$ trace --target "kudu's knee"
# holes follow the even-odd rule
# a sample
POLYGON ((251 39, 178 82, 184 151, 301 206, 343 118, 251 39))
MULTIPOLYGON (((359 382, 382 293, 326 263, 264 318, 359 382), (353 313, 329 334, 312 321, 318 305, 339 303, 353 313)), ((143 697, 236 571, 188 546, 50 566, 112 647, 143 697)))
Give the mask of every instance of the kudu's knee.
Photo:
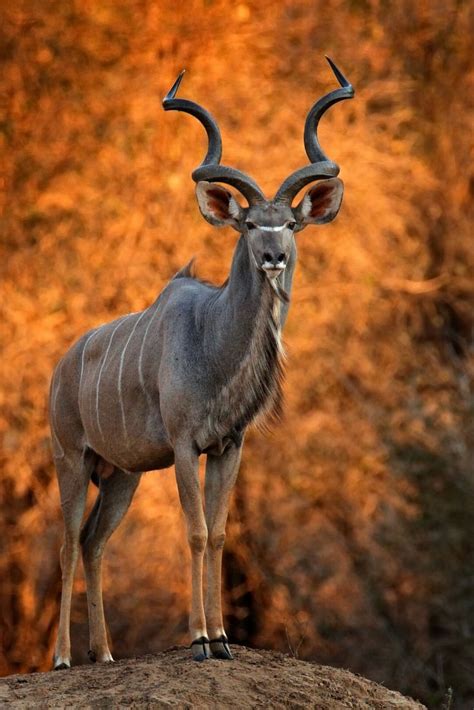
POLYGON ((222 550, 225 544, 226 536, 225 531, 220 533, 210 533, 208 542, 208 546, 214 551, 222 550))
POLYGON ((207 530, 203 530, 198 532, 193 532, 189 535, 188 539, 190 547, 192 552, 199 554, 204 553, 207 543, 208 537, 207 530))

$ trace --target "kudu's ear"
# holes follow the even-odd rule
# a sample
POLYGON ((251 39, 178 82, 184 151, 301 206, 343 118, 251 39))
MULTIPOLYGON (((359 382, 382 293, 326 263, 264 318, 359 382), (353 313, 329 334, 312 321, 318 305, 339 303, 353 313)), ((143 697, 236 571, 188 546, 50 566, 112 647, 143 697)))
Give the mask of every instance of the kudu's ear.
POLYGON ((231 192, 219 185, 204 181, 199 181, 196 187, 196 194, 200 210, 205 219, 213 225, 218 226, 228 225, 240 232, 239 225, 243 214, 243 210, 234 197, 231 192))
POLYGON ((331 178, 318 183, 308 190, 302 200, 294 210, 295 216, 300 230, 309 224, 323 224, 332 221, 336 216, 340 208, 342 200, 344 188, 342 181, 337 178, 331 178))

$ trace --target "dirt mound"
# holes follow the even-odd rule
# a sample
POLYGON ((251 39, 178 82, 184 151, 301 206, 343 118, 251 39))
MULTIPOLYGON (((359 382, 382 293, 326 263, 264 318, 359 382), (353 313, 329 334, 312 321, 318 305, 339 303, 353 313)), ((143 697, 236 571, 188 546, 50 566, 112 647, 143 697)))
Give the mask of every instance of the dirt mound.
POLYGON ((65 707, 102 709, 123 707, 132 708, 163 708, 167 707, 196 708, 315 708, 319 710, 354 709, 421 709, 425 706, 377 684, 347 671, 300 661, 288 656, 268 651, 258 651, 240 647, 233 647, 234 661, 210 660, 201 664, 192 662, 187 649, 175 648, 160 654, 147 656, 134 660, 123 660, 110 665, 79 666, 66 671, 9 676, 0 681, 0 705, 16 708, 60 708, 65 707))

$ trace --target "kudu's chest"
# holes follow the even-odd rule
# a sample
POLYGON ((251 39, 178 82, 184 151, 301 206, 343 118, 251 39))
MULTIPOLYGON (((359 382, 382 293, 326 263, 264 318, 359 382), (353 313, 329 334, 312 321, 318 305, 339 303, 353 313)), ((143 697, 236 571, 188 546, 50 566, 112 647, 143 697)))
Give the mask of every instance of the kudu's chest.
POLYGON ((231 443, 240 446, 246 428, 256 420, 277 419, 281 411, 283 370, 283 352, 279 322, 279 303, 275 301, 273 294, 265 293, 261 305, 254 322, 247 345, 242 357, 236 362, 225 380, 217 385, 207 403, 205 420, 197 438, 198 445, 203 452, 221 454, 231 443))

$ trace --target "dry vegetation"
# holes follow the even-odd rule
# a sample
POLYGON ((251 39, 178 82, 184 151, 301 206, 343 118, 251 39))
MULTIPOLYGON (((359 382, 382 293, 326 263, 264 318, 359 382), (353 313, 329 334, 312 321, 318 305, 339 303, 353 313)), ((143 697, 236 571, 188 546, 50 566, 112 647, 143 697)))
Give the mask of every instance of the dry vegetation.
MULTIPOLYGON (((473 265, 468 207, 473 191, 472 148, 472 5, 466 0, 407 1, 375 0, 191 1, 182 6, 172 1, 30 0, 0 10, 1 277, 1 348, 0 436, 2 441, 1 598, 5 654, 0 663, 3 674, 50 667, 60 588, 58 558, 61 524, 46 416, 46 399, 51 369, 67 347, 89 327, 149 304, 173 273, 195 253, 201 276, 220 282, 226 275, 236 236, 207 226, 198 213, 190 173, 203 156, 203 129, 184 114, 163 114, 160 100, 183 65, 189 69, 183 93, 205 104, 218 117, 224 137, 224 162, 250 172, 270 195, 289 172, 305 164, 302 137, 304 117, 314 98, 334 84, 322 54, 332 55, 357 88, 356 100, 336 106, 325 118, 320 132, 326 151, 340 163, 347 194, 336 223, 298 236, 300 257, 286 337, 289 355, 285 419, 270 437, 251 432, 232 508, 225 561, 229 635, 236 642, 297 652, 299 657, 344 666, 433 705, 453 686, 455 707, 471 707, 474 653, 472 469, 473 265)), ((187 553, 172 470, 145 476, 129 514, 109 545, 106 562, 106 608, 117 657, 137 655, 185 641, 189 595, 187 553)), ((84 583, 78 575, 73 616, 73 640, 79 662, 88 650, 84 583)))

